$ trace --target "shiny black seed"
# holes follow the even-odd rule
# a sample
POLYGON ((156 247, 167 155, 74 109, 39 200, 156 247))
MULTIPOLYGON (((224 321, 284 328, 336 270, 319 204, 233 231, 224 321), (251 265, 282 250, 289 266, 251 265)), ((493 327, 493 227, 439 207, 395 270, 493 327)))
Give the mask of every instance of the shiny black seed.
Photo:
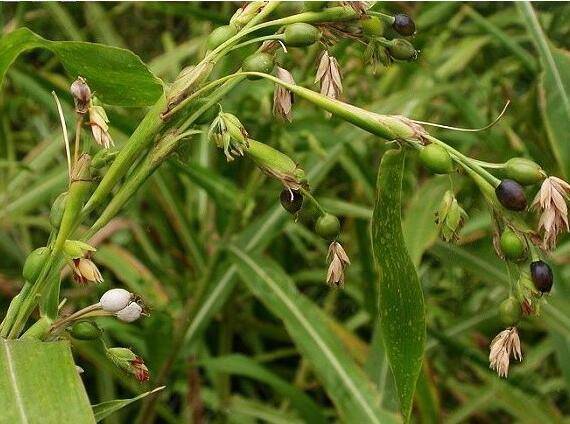
POLYGON ((415 32, 415 24, 413 20, 409 16, 405 14, 398 14, 394 16, 394 21, 392 25, 393 29, 400 34, 406 36, 412 36, 415 32))
POLYGON ((505 179, 496 187, 495 192, 500 203, 507 209, 515 211, 522 211, 526 209, 527 205, 527 201, 522 186, 518 183, 516 181, 505 179))
POLYGON ((304 199, 302 194, 297 190, 283 189, 280 194, 280 200, 281 204, 285 210, 292 214, 296 213, 301 209, 304 199))
POLYGON ((543 293, 547 293, 551 290, 553 283, 553 274, 551 269, 549 265, 542 260, 538 260, 533 262, 530 264, 531 276, 533 282, 537 290, 543 293))

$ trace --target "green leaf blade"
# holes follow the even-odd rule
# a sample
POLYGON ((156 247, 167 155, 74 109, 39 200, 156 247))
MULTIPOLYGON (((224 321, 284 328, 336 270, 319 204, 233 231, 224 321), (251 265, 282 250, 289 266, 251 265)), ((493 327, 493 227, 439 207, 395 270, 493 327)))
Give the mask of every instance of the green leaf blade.
POLYGON ((375 259, 380 271, 380 321, 388 358, 392 369, 399 395, 402 413, 406 421, 409 420, 416 383, 421 370, 425 340, 425 314, 422 288, 414 266, 406 248, 401 224, 401 190, 405 153, 403 149, 389 151, 384 154, 379 170, 377 186, 377 193, 372 224, 372 235, 375 259))

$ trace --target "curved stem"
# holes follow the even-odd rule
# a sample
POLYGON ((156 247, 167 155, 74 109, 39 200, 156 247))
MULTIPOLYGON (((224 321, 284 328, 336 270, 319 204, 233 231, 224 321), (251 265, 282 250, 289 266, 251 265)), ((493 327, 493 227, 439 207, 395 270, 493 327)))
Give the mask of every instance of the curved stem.
POLYGON ((308 198, 317 208, 322 215, 324 215, 327 213, 326 211, 311 193, 306 189, 302 187, 301 186, 300 190, 304 196, 308 198))
POLYGON ((226 50, 225 53, 244 47, 248 45, 260 42, 271 40, 284 40, 284 35, 282 34, 273 34, 271 35, 259 37, 245 41, 245 42, 238 44, 235 45, 226 50))

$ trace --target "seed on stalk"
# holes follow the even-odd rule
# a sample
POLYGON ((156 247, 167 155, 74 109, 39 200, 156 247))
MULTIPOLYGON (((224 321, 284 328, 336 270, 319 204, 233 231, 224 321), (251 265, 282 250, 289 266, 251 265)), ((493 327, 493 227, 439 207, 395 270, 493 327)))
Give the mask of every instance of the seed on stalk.
POLYGON ((530 265, 531 277, 535 287, 542 293, 547 293, 551 290, 553 283, 553 274, 551 268, 545 261, 539 260, 531 263, 530 265))
POLYGON ((514 180, 523 185, 531 185, 539 182, 545 179, 546 175, 540 166, 533 161, 525 158, 512 158, 506 162, 504 168, 506 176, 510 179, 514 180))
POLYGON ((325 213, 318 218, 316 222, 315 229, 316 233, 322 237, 328 240, 332 240, 336 238, 340 232, 340 223, 337 217, 329 213, 325 213))
POLYGON ((320 31, 312 25, 305 23, 296 23, 287 26, 284 31, 284 41, 287 46, 294 47, 304 47, 309 46, 313 44, 319 40, 321 35, 320 31))
POLYGON ((527 201, 522 186, 514 180, 505 179, 496 187, 495 192, 500 203, 507 209, 515 211, 522 211, 526 209, 527 205, 527 201))
POLYGON ((404 39, 395 39, 392 44, 388 47, 391 57, 398 60, 408 61, 412 61, 416 59, 418 54, 416 50, 412 44, 408 41, 404 39))
POLYGON ((40 247, 31 252, 26 259, 23 268, 22 274, 25 280, 29 282, 35 282, 41 271, 44 264, 49 256, 50 250, 46 247, 40 247))
POLYGON ((295 190, 286 188, 281 191, 280 196, 280 200, 281 204, 285 210, 292 214, 296 214, 302 207, 304 198, 302 194, 299 190, 295 190))
POLYGON ((499 311, 499 315, 501 320, 506 327, 511 327, 516 325, 520 319, 522 315, 522 311, 521 306, 517 299, 511 296, 505 300, 500 304, 499 311))
MULTIPOLYGON (((274 61, 273 56, 267 53, 255 53, 245 58, 242 64, 242 68, 244 72, 251 72, 270 73, 274 66, 274 61)), ((247 78, 251 80, 256 80, 261 78, 260 76, 252 75, 247 78)))
POLYGON ((124 289, 120 288, 116 288, 108 290, 104 293, 100 299, 101 308, 105 311, 114 313, 122 310, 128 306, 133 296, 130 292, 124 289))
POLYGON ((501 236, 500 242, 501 250, 505 258, 516 261, 521 259, 525 256, 526 248, 523 240, 516 233, 511 230, 507 228, 503 232, 501 236))
POLYGON ((71 336, 76 339, 81 340, 95 340, 99 338, 102 334, 102 330, 95 323, 88 321, 79 321, 72 326, 70 332, 71 336))
POLYGON ((207 42, 207 46, 209 50, 213 50, 237 34, 237 28, 232 25, 224 25, 226 26, 221 26, 212 31, 208 37, 207 42))
POLYGON ((394 16, 394 21, 392 25, 393 29, 400 34, 404 36, 409 36, 414 35, 416 29, 415 24, 411 17, 405 14, 401 13, 394 16))
POLYGON ((380 18, 374 16, 372 17, 366 17, 361 20, 361 24, 362 30, 365 35, 369 37, 379 37, 383 35, 384 31, 384 24, 380 18))
POLYGON ((453 170, 453 164, 450 154, 442 147, 433 143, 424 147, 420 152, 419 157, 424 166, 432 172, 436 174, 450 174, 453 170))
POLYGON ((137 320, 142 314, 142 307, 136 302, 130 302, 127 306, 119 311, 115 314, 118 319, 124 322, 130 323, 137 320))

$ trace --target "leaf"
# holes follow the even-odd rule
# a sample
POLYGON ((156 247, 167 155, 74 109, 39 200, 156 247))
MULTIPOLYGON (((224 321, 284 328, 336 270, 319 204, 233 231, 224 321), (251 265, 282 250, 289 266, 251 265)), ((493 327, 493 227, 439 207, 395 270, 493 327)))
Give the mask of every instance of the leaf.
POLYGON ((380 272, 380 323, 388 357, 398 391, 402 413, 406 421, 409 420, 416 383, 421 370, 425 339, 425 315, 422 289, 414 265, 411 260, 405 245, 401 221, 401 190, 405 153, 402 149, 388 151, 383 155, 378 174, 377 193, 372 224, 372 236, 375 260, 380 272))
POLYGON ((539 103, 544 123, 553 153, 562 172, 565 177, 570 176, 570 144, 566 141, 570 130, 570 55, 565 51, 552 47, 542 29, 530 2, 522 2, 517 4, 525 23, 538 51, 543 72, 540 77, 539 88, 539 103))
POLYGON ((1 421, 10 424, 26 423, 57 424, 67 422, 81 424, 95 422, 88 398, 75 365, 67 342, 43 342, 27 340, 0 340, 0 399, 1 421))
POLYGON ((98 422, 102 420, 117 411, 127 406, 132 403, 145 397, 149 395, 157 392, 165 388, 165 386, 161 386, 156 388, 151 391, 145 392, 133 398, 127 399, 118 399, 100 403, 92 406, 92 408, 96 421, 98 422))
POLYGON ((435 213, 450 182, 445 176, 431 178, 417 189, 408 207, 404 220, 402 224, 403 228, 405 243, 412 261, 417 268, 420 264, 422 256, 425 251, 437 238, 437 227, 435 223, 435 213))
POLYGON ((99 99, 104 103, 113 105, 137 107, 152 105, 162 94, 162 81, 154 76, 138 56, 129 50, 92 43, 73 41, 51 41, 43 38, 26 28, 20 28, 0 38, 0 86, 3 81, 8 68, 21 53, 38 48, 45 48, 54 53, 61 61, 70 77, 74 79, 78 76, 84 77, 99 99))
POLYGON ((219 371, 230 374, 248 377, 267 384, 280 394, 290 400, 291 404, 307 422, 314 423, 326 423, 327 421, 322 412, 321 408, 308 396, 300 390, 253 360, 245 356, 236 354, 213 358, 201 361, 201 364, 213 371, 219 371))
POLYGON ((294 342, 303 355, 311 364, 316 374, 345 422, 356 423, 379 423, 396 422, 395 418, 383 411, 377 406, 378 394, 370 381, 347 353, 340 341, 328 327, 326 315, 306 297, 299 292, 292 281, 277 264, 258 255, 250 255, 234 245, 229 248, 242 280, 254 295, 274 314, 282 320, 294 342))

